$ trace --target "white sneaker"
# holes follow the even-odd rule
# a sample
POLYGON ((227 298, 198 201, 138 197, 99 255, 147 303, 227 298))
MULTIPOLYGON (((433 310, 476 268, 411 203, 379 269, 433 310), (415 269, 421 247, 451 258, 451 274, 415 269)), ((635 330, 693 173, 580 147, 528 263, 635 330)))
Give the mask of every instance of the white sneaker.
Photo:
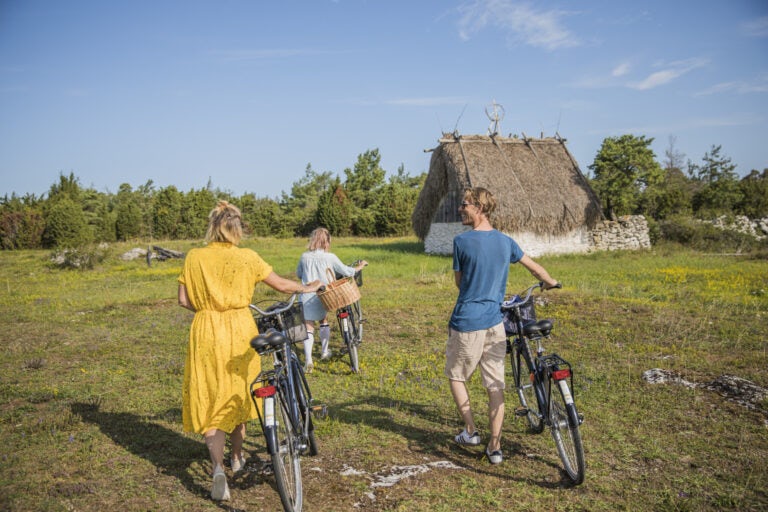
POLYGON ((323 351, 321 355, 321 359, 324 360, 325 360, 329 359, 332 355, 332 353, 330 349, 326 349, 328 350, 323 351))
POLYGON ((211 494, 212 499, 218 501, 226 501, 230 500, 230 494, 225 473, 222 467, 217 465, 213 473, 213 480, 211 494))
POLYGON ((475 446, 481 444, 481 438, 478 432, 475 432, 471 435, 467 432, 465 427, 462 432, 455 437, 455 442, 460 445, 464 445, 475 446))
POLYGON ((232 457, 230 460, 232 472, 236 473, 244 469, 246 461, 245 457, 241 455, 240 459, 232 457))

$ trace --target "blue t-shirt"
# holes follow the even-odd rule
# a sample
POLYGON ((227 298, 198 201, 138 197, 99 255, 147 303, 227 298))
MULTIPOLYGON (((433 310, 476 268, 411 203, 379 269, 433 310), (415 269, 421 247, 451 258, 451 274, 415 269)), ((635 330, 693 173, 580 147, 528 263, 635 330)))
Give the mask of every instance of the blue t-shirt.
POLYGON ((509 268, 509 264, 518 262, 525 254, 513 239, 497 230, 485 231, 471 230, 456 236, 453 242, 453 269, 462 273, 459 285, 459 294, 449 324, 452 329, 462 332, 467 332, 490 328, 502 321, 500 306, 504 298, 509 268))

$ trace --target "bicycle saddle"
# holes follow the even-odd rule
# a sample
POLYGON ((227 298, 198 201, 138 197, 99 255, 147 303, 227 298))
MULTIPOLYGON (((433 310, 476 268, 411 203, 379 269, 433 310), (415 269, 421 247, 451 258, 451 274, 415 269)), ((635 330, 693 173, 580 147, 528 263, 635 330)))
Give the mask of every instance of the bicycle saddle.
POLYGON ((530 323, 524 326, 523 333, 527 336, 537 337, 538 336, 548 336, 553 327, 553 323, 552 320, 546 319, 545 319, 530 323))
POLYGON ((280 332, 272 328, 270 328, 264 333, 258 335, 251 340, 250 344, 252 348, 261 354, 270 348, 275 348, 280 346, 286 342, 285 336, 280 332))

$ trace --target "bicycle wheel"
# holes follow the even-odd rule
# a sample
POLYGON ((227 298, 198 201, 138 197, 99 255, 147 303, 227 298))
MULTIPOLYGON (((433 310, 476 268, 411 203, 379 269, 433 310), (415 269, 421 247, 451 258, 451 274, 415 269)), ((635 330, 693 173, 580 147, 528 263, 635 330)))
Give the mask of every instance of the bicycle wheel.
POLYGON ((286 397, 282 392, 274 404, 280 410, 276 412, 276 430, 277 452, 271 456, 276 484, 284 509, 288 512, 301 512, 303 504, 303 489, 300 462, 300 455, 297 449, 297 440, 291 423, 289 411, 285 401, 286 397))
POLYGON ((534 433, 541 433, 544 428, 544 424, 535 390, 535 382, 529 369, 526 360, 517 343, 513 343, 510 355, 513 374, 513 381, 521 406, 525 409, 524 414, 526 416, 529 428, 534 433))
POLYGON ((314 427, 309 400, 310 395, 309 387, 300 364, 296 360, 294 363, 294 373, 296 384, 296 397, 299 404, 299 408, 302 418, 302 428, 307 439, 308 455, 313 456, 318 455, 318 447, 314 431, 314 427))
POLYGON ((359 363, 357 345, 355 338, 355 328, 353 327, 356 323, 355 314, 352 307, 347 307, 346 309, 347 317, 339 320, 342 322, 342 335, 350 360, 350 367, 354 373, 359 373, 359 363))
POLYGON ((357 344, 361 343, 363 339, 363 313, 361 304, 359 300, 352 304, 352 310, 354 314, 355 320, 353 323, 353 328, 355 332, 355 337, 357 344))
POLYGON ((551 432, 557 448, 558 453, 563 463, 566 472, 574 484, 582 484, 585 474, 585 459, 579 425, 579 418, 568 387, 567 381, 556 382, 550 394, 550 412, 551 432))

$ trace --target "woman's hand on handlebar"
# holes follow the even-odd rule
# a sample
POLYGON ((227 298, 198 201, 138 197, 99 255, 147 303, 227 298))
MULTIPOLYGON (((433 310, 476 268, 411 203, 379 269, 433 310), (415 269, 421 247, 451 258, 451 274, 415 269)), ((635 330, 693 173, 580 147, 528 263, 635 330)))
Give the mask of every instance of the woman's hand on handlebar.
POLYGON ((550 283, 542 281, 541 286, 542 290, 553 289, 561 289, 563 284, 557 281, 553 281, 550 283))
POLYGON ((358 272, 368 265, 368 262, 364 260, 359 260, 355 265, 353 268, 354 268, 356 272, 358 272))

